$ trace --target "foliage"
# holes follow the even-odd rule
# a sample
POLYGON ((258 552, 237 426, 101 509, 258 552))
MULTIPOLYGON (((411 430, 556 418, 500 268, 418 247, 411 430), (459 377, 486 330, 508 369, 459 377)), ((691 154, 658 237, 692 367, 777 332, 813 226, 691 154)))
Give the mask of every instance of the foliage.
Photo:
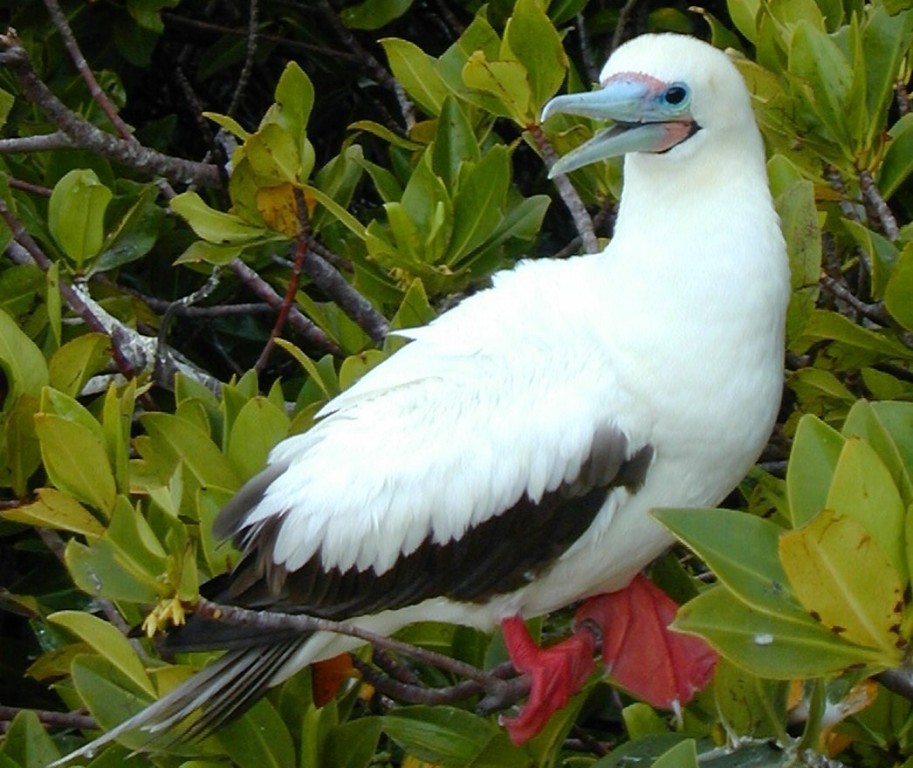
MULTIPOLYGON (((0 5, 15 32, 2 37, 0 77, 0 358, 4 396, 0 421, 0 629, 4 651, 0 714, 9 725, 0 747, 0 768, 43 766, 81 744, 94 725, 110 728, 206 663, 206 653, 165 661, 148 638, 129 631, 180 622, 204 580, 224 572, 235 556, 210 533, 216 512, 284 436, 307 429, 320 406, 395 349, 385 331, 420 324, 518 258, 574 252, 607 230, 621 184, 618 163, 581 168, 565 188, 548 183, 545 167, 599 127, 561 116, 539 124, 541 105, 562 88, 584 89, 617 36, 652 30, 688 31, 734 49, 769 147, 769 175, 789 248, 792 276, 785 403, 768 451, 724 510, 656 510, 656 516, 687 546, 654 565, 653 578, 686 602, 675 626, 705 636, 724 656, 711 686, 676 720, 593 681, 532 743, 516 748, 491 716, 477 713, 478 694, 439 704, 393 705, 378 680, 348 684, 328 705, 316 706, 308 672, 290 680, 207 741, 128 759, 130 738, 90 759, 87 765, 237 766, 621 766, 653 766, 913 765, 911 668, 913 539, 913 123, 908 91, 913 65, 913 9, 907 0, 732 0, 702 9, 577 0, 414 3, 410 0, 299 4, 282 2, 201 4, 167 0, 112 0, 102 3, 14 0, 0 5), (79 45, 91 68, 78 72, 71 45, 79 45)), ((501 640, 464 628, 423 623, 403 630, 400 639, 486 670, 504 660, 501 640)), ((460 680, 453 671, 401 658, 415 686, 442 688, 460 680)), ((547 618, 541 632, 562 634, 567 616, 547 618)))

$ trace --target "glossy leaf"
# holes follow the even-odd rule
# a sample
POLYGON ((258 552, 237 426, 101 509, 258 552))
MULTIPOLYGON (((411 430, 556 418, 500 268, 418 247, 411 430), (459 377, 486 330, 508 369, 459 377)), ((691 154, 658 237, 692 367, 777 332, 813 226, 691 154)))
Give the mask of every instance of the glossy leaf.
POLYGON ((901 117, 891 128, 888 132, 891 138, 886 151, 879 171, 878 186, 885 200, 889 200, 913 171, 913 114, 908 114, 901 117))
POLYGON ((432 168, 448 189, 455 189, 458 185, 461 167, 465 164, 477 163, 481 157, 478 142, 470 122, 459 102, 454 97, 448 96, 444 101, 438 121, 436 136, 431 151, 432 168))
POLYGON ((232 426, 228 444, 228 457, 241 477, 251 477, 265 466, 267 455, 274 445, 287 435, 289 424, 288 416, 265 398, 259 397, 249 400, 239 413, 232 426))
POLYGON ((907 244, 899 256, 896 265, 892 271, 885 290, 884 297, 885 306, 894 318, 908 330, 913 330, 913 302, 909 301, 913 293, 913 244, 907 244))
POLYGON ((506 27, 504 35, 505 42, 526 70, 531 96, 531 105, 534 112, 538 113, 546 101, 556 93, 562 84, 568 64, 561 38, 545 11, 546 4, 539 0, 518 0, 506 27))
POLYGON ((9 725, 0 748, 0 761, 7 761, 6 765, 0 762, 0 768, 44 768, 62 756, 44 726, 39 720, 37 713, 25 710, 18 713, 9 725))
POLYGON ((56 184, 50 198, 48 212, 48 223, 52 236, 77 270, 81 271, 86 262, 100 253, 104 240, 104 222, 105 212, 113 194, 101 181, 93 171, 78 169, 69 172, 56 184))
POLYGON ((790 589, 789 582, 779 560, 778 543, 783 529, 771 522, 745 513, 719 509, 660 509, 653 512, 654 516, 700 556, 724 585, 736 596, 757 611, 777 616, 805 618, 790 589), (752 546, 746 549, 733 546, 733 542, 750 542, 752 546))
POLYGON ((861 664, 879 667, 892 666, 895 657, 878 650, 852 645, 814 622, 810 617, 802 618, 757 612, 722 587, 715 587, 706 591, 680 609, 673 628, 702 635, 722 655, 737 665, 761 677, 776 680, 836 675, 861 664))
POLYGON ((274 92, 275 104, 269 109, 261 122, 261 129, 272 122, 278 123, 290 136, 305 137, 307 124, 314 104, 314 89, 311 80, 301 67, 294 60, 287 63, 278 81, 274 92))
POLYGON ((155 696, 155 690, 143 666, 127 638, 111 624, 91 614, 78 611, 60 611, 48 616, 49 621, 63 627, 83 640, 127 677, 138 689, 150 696, 155 696))
POLYGON ((90 377, 101 371, 111 358, 111 340, 107 335, 100 333, 88 333, 77 337, 60 347, 52 356, 49 363, 49 382, 52 387, 74 397, 78 395, 90 377))
POLYGON ((515 61, 505 61, 489 60, 482 51, 476 51, 469 58, 463 70, 463 80, 470 89, 478 90, 494 98, 493 109, 498 115, 509 118, 524 128, 535 120, 531 103, 532 95, 525 66, 515 61))
POLYGON ((413 4, 413 0, 364 0, 356 5, 345 8, 339 13, 340 19, 345 26, 352 29, 371 30, 379 29, 407 12, 413 4))
POLYGON ((48 528, 67 531, 89 537, 97 537, 103 534, 104 528, 90 512, 72 497, 54 488, 41 488, 36 491, 38 499, 32 503, 0 512, 0 516, 8 520, 48 528))
POLYGON ((186 221, 198 236, 211 243, 223 246, 234 246, 251 243, 266 236, 268 232, 263 229, 249 225, 233 215, 216 210, 207 205, 196 192, 183 192, 170 201, 171 208, 186 221))
POLYGON ((6 312, 0 311, 0 363, 8 383, 9 391, 4 406, 11 404, 20 393, 27 393, 35 397, 39 396, 42 389, 49 381, 48 367, 43 354, 31 339, 22 331, 14 320, 6 312))
POLYGON ((826 502, 826 507, 838 515, 845 515, 855 520, 874 540, 893 565, 902 583, 906 583, 908 577, 904 544, 904 529, 905 507, 890 472, 872 448, 864 441, 858 438, 849 438, 841 451, 826 502))
POLYGON ((696 745, 694 739, 688 739, 676 745, 659 757, 653 764, 652 768, 698 768, 698 763, 696 745))
POLYGON ((267 699, 261 699, 244 715, 220 728, 218 738, 238 768, 283 768, 294 764, 295 752, 291 734, 273 706, 267 699))
POLYGON ((797 428, 786 477, 786 486, 790 517, 793 527, 799 527, 811 519, 825 507, 834 471, 846 439, 822 421, 811 415, 806 414, 800 420, 797 428))
POLYGON ((395 38, 387 38, 380 41, 383 46, 394 76, 407 92, 427 114, 435 116, 440 113, 443 103, 448 94, 448 90, 437 71, 434 60, 413 43, 395 38))
POLYGON ((103 442, 99 435, 82 424, 48 413, 40 413, 35 415, 35 429, 40 442, 42 459, 49 478, 55 486, 79 500, 107 513, 113 508, 116 491, 116 485, 103 442))
POLYGON ((890 561, 867 530, 851 517, 825 510, 805 525, 784 534, 780 541, 781 560, 796 594, 806 609, 830 632, 856 644, 881 651, 886 664, 900 660, 899 633, 903 604, 901 580, 890 561), (865 579, 858 578, 861 573, 867 574, 865 579))

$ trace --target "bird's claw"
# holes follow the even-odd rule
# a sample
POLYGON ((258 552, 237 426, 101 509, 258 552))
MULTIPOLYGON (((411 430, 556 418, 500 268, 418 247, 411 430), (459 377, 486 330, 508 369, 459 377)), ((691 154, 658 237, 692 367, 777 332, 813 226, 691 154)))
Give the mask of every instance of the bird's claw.
POLYGON ((502 629, 508 652, 517 671, 528 675, 530 682, 530 694, 516 717, 501 717, 500 722, 515 744, 522 744, 535 736, 546 726, 554 712, 565 706, 573 695, 579 691, 595 669, 594 655, 597 640, 594 634, 583 626, 569 638, 548 648, 540 648, 532 638, 521 618, 513 617, 502 622, 502 629))

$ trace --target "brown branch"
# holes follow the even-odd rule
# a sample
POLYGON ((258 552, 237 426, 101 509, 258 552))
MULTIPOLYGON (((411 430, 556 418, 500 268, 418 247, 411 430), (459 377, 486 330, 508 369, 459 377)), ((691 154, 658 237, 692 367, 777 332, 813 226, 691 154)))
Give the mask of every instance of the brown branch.
POLYGON ((0 721, 10 722, 20 713, 28 711, 34 713, 42 724, 49 726, 70 728, 78 730, 94 730, 99 727, 95 720, 89 715, 79 712, 66 713, 44 710, 27 709, 0 705, 0 721))
POLYGON ((236 113, 252 72, 258 44, 259 8, 259 0, 250 0, 250 5, 245 60, 231 101, 227 111, 228 116, 232 116, 236 113))
MULTIPOLYGON (((316 348, 338 356, 343 354, 338 345, 296 307, 291 307, 287 318, 288 324, 309 343, 316 348)), ((234 258, 228 265, 252 292, 261 298, 272 308, 279 310, 283 303, 283 298, 254 270, 246 264, 239 258, 234 258)))
POLYGON ((911 97, 907 89, 907 84, 902 81, 898 81, 895 85, 896 104, 900 115, 903 116, 911 112, 911 97))
POLYGON ((5 50, 0 53, 0 64, 8 66, 16 77, 25 96, 37 106, 56 127, 70 138, 74 147, 87 149, 109 159, 151 176, 160 175, 177 182, 212 187, 222 183, 216 166, 169 156, 147 148, 135 141, 121 139, 96 127, 66 107, 36 74, 27 53, 13 33, 0 36, 0 44, 5 50))
POLYGON ((620 45, 624 39, 625 30, 636 5, 639 0, 628 0, 620 11, 617 20, 611 43, 610 53, 614 52, 620 45))
POLYGON ((267 611, 257 611, 212 602, 201 596, 198 601, 195 612, 202 617, 235 625, 252 627, 267 633, 288 630, 304 633, 317 631, 332 632, 356 638, 375 647, 401 654, 459 676, 475 681, 491 696, 498 696, 509 684, 494 675, 462 661, 388 637, 374 633, 352 624, 298 614, 294 615, 267 611))
POLYGON ((310 229, 307 213, 306 205, 296 197, 296 201, 301 229, 296 239, 295 246, 295 258, 291 266, 291 272, 285 295, 270 333, 268 340, 254 365, 254 370, 260 374, 265 367, 276 340, 284 326, 290 310, 294 303, 294 298, 299 286, 302 267, 308 248, 308 244, 310 229))
POLYGON ((882 230, 890 241, 896 241, 899 236, 899 229, 897 221, 881 194, 870 172, 865 170, 860 173, 860 184, 864 199, 875 215, 881 226, 882 230))
POLYGON ((891 319, 883 303, 879 302, 869 304, 860 299, 848 288, 843 283, 824 272, 819 275, 819 283, 821 287, 838 299, 846 303, 858 314, 883 325, 888 324, 891 319))
POLYGON ((132 142, 136 142, 131 129, 122 119, 96 79, 76 41, 65 15, 56 0, 43 0, 46 6, 53 22, 62 37, 64 45, 82 78, 86 82, 91 96, 104 112, 122 139, 132 142))
MULTIPOLYGON (((363 48, 355 36, 340 21, 337 13, 328 0, 318 0, 318 5, 321 11, 332 27, 346 49, 355 53, 363 64, 371 71, 373 77, 383 86, 390 90, 396 97, 406 127, 409 131, 416 124, 415 107, 413 102, 409 99, 402 86, 390 73, 370 52, 363 48)), ((299 2, 301 6, 307 10, 307 4, 299 2)))
MULTIPOLYGON (((585 253, 596 253, 599 249, 598 242, 594 230, 592 220, 587 212, 582 200, 566 175, 560 174, 554 177, 553 181, 562 199, 571 215, 584 247, 585 253)), ((557 153, 539 124, 532 124, 527 126, 527 130, 540 154, 547 168, 551 168, 558 159, 557 153)))
MULTIPOLYGON (((178 372, 184 373, 216 393, 221 390, 221 382, 193 364, 173 349, 167 349, 167 358, 160 371, 155 365, 157 345, 155 338, 143 335, 123 323, 109 313, 92 298, 85 283, 73 283, 64 275, 60 275, 59 290, 68 307, 81 318, 90 329, 106 334, 111 339, 113 356, 119 370, 127 377, 132 377, 144 372, 159 374, 161 378, 156 378, 157 383, 169 389, 173 384, 174 375, 178 372)), ((3 201, 0 198, 0 216, 12 232, 13 239, 6 249, 7 256, 16 264, 35 263, 46 273, 54 264, 3 201)))

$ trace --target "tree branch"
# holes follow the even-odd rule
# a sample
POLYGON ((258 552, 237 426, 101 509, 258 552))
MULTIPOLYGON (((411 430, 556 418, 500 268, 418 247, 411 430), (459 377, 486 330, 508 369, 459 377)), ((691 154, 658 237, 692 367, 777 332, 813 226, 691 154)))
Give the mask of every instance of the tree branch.
POLYGON ((125 140, 103 131, 77 115, 63 104, 50 90, 34 71, 27 53, 13 33, 0 35, 0 44, 5 50, 0 53, 0 64, 6 64, 17 78, 26 97, 33 102, 58 129, 67 135, 75 147, 90 150, 102 156, 151 176, 161 175, 175 182, 211 187, 220 185, 221 180, 216 166, 168 156, 145 147, 134 140, 125 140))
MULTIPOLYGON (((598 242, 594 232, 592 220, 587 212, 582 200, 566 175, 560 174, 553 178, 553 182, 570 213, 580 237, 586 253, 596 253, 599 249, 598 242)), ((547 168, 551 168, 558 159, 553 146, 538 123, 527 126, 527 131, 532 138, 547 168)))

